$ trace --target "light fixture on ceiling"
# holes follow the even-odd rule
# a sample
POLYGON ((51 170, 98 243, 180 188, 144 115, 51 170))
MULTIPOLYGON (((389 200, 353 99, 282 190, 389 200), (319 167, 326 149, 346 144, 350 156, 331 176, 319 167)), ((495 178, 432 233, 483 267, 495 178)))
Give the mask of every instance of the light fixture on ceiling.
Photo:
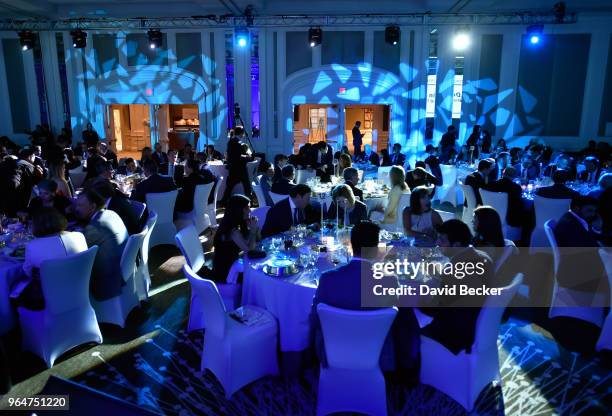
POLYGON ((249 39, 250 35, 248 29, 246 28, 236 28, 235 31, 235 40, 237 45, 242 48, 246 47, 249 43, 249 39))
POLYGON ((86 32, 79 29, 70 32, 70 34, 72 38, 73 43, 73 47, 79 49, 85 48, 87 43, 87 34, 86 32))
POLYGON ((22 48, 22 51, 26 51, 31 49, 34 47, 36 38, 34 33, 30 31, 26 30, 18 32, 18 33, 20 44, 22 48))
POLYGON ((536 45, 540 44, 542 39, 543 33, 543 25, 532 25, 527 28, 527 38, 530 44, 535 45, 536 45))
POLYGON ((385 27, 385 42, 392 45, 396 45, 398 44, 400 40, 401 32, 399 26, 393 25, 385 27))
POLYGON ((320 28, 310 28, 308 32, 308 40, 310 47, 314 47, 320 45, 322 42, 322 29, 320 28))
POLYGON ((471 42, 469 31, 467 28, 461 28, 456 31, 452 40, 452 47, 457 51, 464 51, 470 46, 471 42))
POLYGON ((163 36, 161 31, 157 29, 150 29, 147 33, 150 48, 153 49, 159 48, 163 46, 163 36))

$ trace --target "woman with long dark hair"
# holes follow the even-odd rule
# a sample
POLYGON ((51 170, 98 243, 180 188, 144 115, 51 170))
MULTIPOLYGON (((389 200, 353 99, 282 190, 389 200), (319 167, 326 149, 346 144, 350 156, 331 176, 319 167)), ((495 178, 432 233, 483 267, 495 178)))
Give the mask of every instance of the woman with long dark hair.
POLYGON ((413 189, 410 199, 410 206, 405 207, 403 213, 403 224, 406 235, 412 236, 416 238, 424 238, 433 242, 436 240, 436 228, 443 222, 439 213, 431 207, 431 199, 428 187, 420 186, 413 189))
POLYGON ((227 278, 228 273, 233 263, 240 257, 240 253, 254 249, 257 243, 260 239, 260 231, 257 218, 251 215, 250 208, 250 199, 243 195, 239 194, 235 194, 230 197, 226 207, 224 216, 216 232, 213 243, 214 249, 212 276, 213 280, 220 283, 225 283, 227 278))
POLYGON ((473 223, 474 234, 473 245, 488 253, 494 261, 498 258, 506 244, 504 238, 501 219, 497 211, 492 206, 480 206, 474 210, 473 223))

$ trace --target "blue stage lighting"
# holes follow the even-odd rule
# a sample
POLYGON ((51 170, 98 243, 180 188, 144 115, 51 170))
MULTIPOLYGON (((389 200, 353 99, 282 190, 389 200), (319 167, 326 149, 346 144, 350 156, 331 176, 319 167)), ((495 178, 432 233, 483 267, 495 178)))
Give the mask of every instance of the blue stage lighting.
POLYGON ((249 33, 247 29, 236 29, 235 33, 235 37, 237 45, 242 48, 246 47, 248 45, 249 41, 249 33))
POLYGON ((534 34, 530 36, 530 40, 529 38, 531 44, 538 44, 540 41, 540 36, 534 34))
POLYGON ((532 25, 527 28, 527 38, 530 44, 533 45, 537 45, 541 43, 543 34, 543 26, 541 25, 532 25))

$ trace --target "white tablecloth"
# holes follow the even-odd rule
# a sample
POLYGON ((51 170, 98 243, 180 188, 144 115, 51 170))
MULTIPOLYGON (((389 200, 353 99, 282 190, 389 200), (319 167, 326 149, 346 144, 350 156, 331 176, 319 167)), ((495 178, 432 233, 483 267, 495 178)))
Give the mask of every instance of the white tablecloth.
POLYGON ((2 256, 0 259, 0 336, 10 330, 15 326, 17 318, 11 306, 9 297, 12 284, 23 274, 23 261, 13 259, 2 256))

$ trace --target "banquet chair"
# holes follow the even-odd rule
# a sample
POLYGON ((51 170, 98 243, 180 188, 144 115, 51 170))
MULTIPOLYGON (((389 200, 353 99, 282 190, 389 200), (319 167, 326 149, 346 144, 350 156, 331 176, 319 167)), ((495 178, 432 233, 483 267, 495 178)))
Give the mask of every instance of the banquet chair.
POLYGON ((473 212, 476 207, 476 199, 475 194, 473 189, 470 185, 466 185, 462 183, 458 183, 463 193, 467 206, 463 206, 462 221, 467 224, 471 232, 473 232, 472 220, 473 216, 473 212))
POLYGON ((266 217, 270 207, 266 206, 261 207, 257 208, 251 210, 251 215, 257 217, 260 229, 261 228, 262 228, 265 222, 266 217))
POLYGON ((75 189, 80 188, 83 184, 85 180, 87 174, 84 170, 82 166, 76 168, 69 171, 69 177, 75 189))
POLYGON ((144 229, 143 232, 129 236, 121 257, 120 264, 121 273, 124 284, 119 295, 103 301, 98 301, 92 298, 91 302, 97 316, 98 322, 105 323, 114 324, 124 328, 127 317, 132 310, 139 306, 139 296, 136 283, 137 275, 137 257, 142 247, 146 232, 144 229))
POLYGON ((494 265, 494 272, 497 273, 509 258, 513 255, 518 254, 518 249, 513 241, 509 239, 504 239, 505 245, 501 254, 497 260, 494 265))
POLYGON ((479 190, 484 205, 492 206, 497 212, 499 214, 502 225, 502 229, 504 234, 504 238, 516 241, 520 240, 521 236, 521 228, 508 225, 507 223, 508 201, 508 194, 504 192, 494 192, 483 189, 479 190))
POLYGON ((154 247, 158 245, 175 243, 174 237, 177 231, 173 219, 174 208, 178 192, 177 190, 163 193, 150 193, 146 194, 146 198, 148 209, 157 212, 157 221, 150 237, 150 247, 154 247))
POLYGON ((379 167, 377 173, 377 179, 381 179, 384 180, 384 184, 385 184, 390 187, 391 186, 389 177, 392 166, 388 166, 384 167, 379 167))
POLYGON ((202 233, 205 229, 209 227, 211 223, 209 215, 207 214, 208 200, 211 191, 215 183, 213 182, 207 184, 197 185, 195 189, 193 201, 193 208, 191 212, 185 213, 177 212, 177 220, 174 222, 177 229, 179 230, 193 224, 198 232, 198 233, 202 233))
POLYGON ((297 169, 296 172, 296 184, 306 184, 308 179, 309 179, 316 176, 316 171, 313 169, 297 169))
POLYGON ((556 224, 556 220, 548 220, 544 225, 544 229, 553 253, 554 273, 554 279, 553 290, 549 312, 549 318, 562 317, 569 317, 589 322, 601 328, 604 321, 604 309, 601 307, 588 307, 583 305, 595 303, 599 303, 591 294, 587 294, 564 287, 558 285, 557 280, 557 275, 559 270, 561 258, 561 254, 553 231, 556 224))
POLYGON ((252 187, 258 202, 259 207, 265 207, 267 206, 265 196, 262 188, 260 184, 256 184, 255 182, 252 182, 252 187))
POLYGON ((429 385, 449 396, 460 404, 469 412, 473 409, 476 401, 482 390, 492 382, 501 382, 497 342, 501 320, 505 309, 516 293, 523 279, 523 275, 519 273, 514 278, 510 285, 502 288, 502 294, 488 297, 480 311, 476 322, 475 339, 469 354, 464 350, 456 355, 434 339, 421 335, 421 360, 420 379, 423 384, 429 385))
POLYGON ((457 168, 453 165, 447 165, 441 164, 440 167, 443 181, 443 185, 439 186, 436 186, 435 194, 433 200, 438 200, 440 204, 448 202, 456 207, 458 203, 457 194, 457 168))
POLYGON ((440 210, 436 210, 441 217, 441 218, 443 222, 447 221, 451 219, 455 219, 456 217, 455 213, 453 212, 449 212, 440 210))
POLYGON ((549 220, 559 220, 562 215, 569 210, 571 201, 570 199, 560 199, 546 198, 536 195, 534 197, 535 223, 535 227, 531 235, 530 246, 530 255, 540 251, 548 251, 549 242, 544 231, 544 223, 549 220), (544 249, 540 249, 543 247, 547 247, 544 249))
MULTIPOLYGON (((195 273, 199 272, 205 265, 205 261, 204 252, 196 230, 194 226, 188 226, 177 233, 175 238, 178 246, 186 260, 186 262, 195 273)), ((188 324, 188 331, 191 331, 203 328, 204 317, 202 313, 201 304, 195 297, 197 294, 192 290, 189 319, 188 324)), ((225 303, 230 310, 236 307, 241 290, 241 285, 237 284, 219 284, 218 288, 221 293, 225 303)))
POLYGON ((99 327, 95 312, 90 303, 89 294, 90 277, 98 246, 93 246, 86 251, 66 257, 44 261, 40 268, 40 278, 45 304, 44 310, 30 310, 22 307, 18 308, 19 317, 22 334, 22 348, 39 356, 44 360, 48 368, 52 367, 56 359, 65 352, 75 347, 89 342, 102 343, 103 339, 99 327))
POLYGON ((387 415, 385 379, 379 366, 379 359, 384 342, 397 313, 397 308, 385 308, 369 311, 344 310, 321 303, 316 306, 320 320, 328 366, 320 368, 317 405, 317 415, 323 415, 339 412, 356 412, 374 415, 387 415))
POLYGON ((146 209, 146 204, 133 200, 130 199, 129 201, 137 216, 139 220, 142 218, 146 209))
POLYGON ((149 297, 149 290, 151 282, 148 272, 148 261, 147 264, 147 273, 143 273, 143 267, 145 267, 143 257, 145 239, 150 233, 147 225, 145 225, 139 234, 133 234, 141 240, 140 247, 137 253, 136 262, 136 269, 134 275, 134 282, 137 295, 140 301, 147 301, 149 297))
POLYGON ((276 319, 270 313, 263 309, 255 306, 242 306, 238 312, 251 317, 250 321, 242 323, 230 317, 217 288, 214 282, 198 277, 187 263, 183 269, 191 284, 193 292, 197 294, 203 313, 206 317, 201 369, 211 371, 216 377, 225 390, 225 394, 228 399, 237 391, 246 385, 264 376, 278 374, 277 349, 277 336, 278 332, 276 319))
POLYGON ((140 256, 137 271, 137 281, 140 282, 137 286, 138 295, 140 300, 144 300, 148 298, 148 294, 151 283, 150 272, 149 274, 148 263, 150 244, 149 244, 151 235, 157 220, 157 214, 153 211, 150 210, 148 214, 148 218, 144 228, 146 231, 143 239, 143 243, 140 252, 140 256), (146 293, 146 297, 143 298, 143 293, 146 293))
POLYGON ((255 160, 249 162, 248 161, 246 166, 249 179, 251 182, 255 180, 256 173, 261 159, 260 158, 256 158, 255 160))
POLYGON ((274 203, 275 204, 289 197, 289 195, 285 195, 279 194, 273 192, 269 192, 269 194, 274 203))
POLYGON ((391 231, 400 232, 404 232, 403 223, 403 212, 406 207, 410 206, 410 202, 411 192, 407 191, 400 196, 400 200, 398 205, 398 209, 396 215, 396 221, 393 230, 389 230, 391 231))
POLYGON ((225 189, 225 178, 222 176, 218 177, 217 184, 215 187, 213 203, 207 205, 207 211, 210 221, 210 225, 216 227, 217 225, 216 213, 217 209, 217 205, 219 197, 219 192, 220 194, 222 188, 225 189))
MULTIPOLYGON (((596 351, 612 351, 612 308, 606 318, 599 338, 596 345, 596 351)), ((612 253, 608 252, 605 248, 600 248, 599 253, 605 268, 608 278, 611 298, 612 300, 612 253)))

